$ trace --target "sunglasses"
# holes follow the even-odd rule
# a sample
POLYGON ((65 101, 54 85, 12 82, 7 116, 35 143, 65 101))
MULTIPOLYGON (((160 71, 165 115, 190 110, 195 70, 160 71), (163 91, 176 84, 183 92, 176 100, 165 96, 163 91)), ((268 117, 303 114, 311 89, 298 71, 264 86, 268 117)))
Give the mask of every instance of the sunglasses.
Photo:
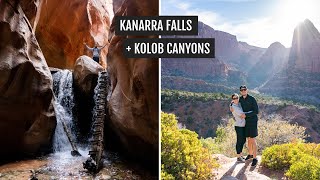
POLYGON ((246 91, 248 89, 242 89, 239 91, 246 91))
POLYGON ((238 100, 238 98, 231 98, 234 100, 238 100))

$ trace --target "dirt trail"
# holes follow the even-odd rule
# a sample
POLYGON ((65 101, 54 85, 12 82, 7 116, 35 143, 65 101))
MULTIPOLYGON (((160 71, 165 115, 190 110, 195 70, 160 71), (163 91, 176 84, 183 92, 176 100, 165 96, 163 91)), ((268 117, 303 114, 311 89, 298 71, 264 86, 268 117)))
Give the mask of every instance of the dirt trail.
POLYGON ((220 165, 221 165, 219 169, 214 170, 214 174, 216 175, 216 179, 227 180, 260 180, 281 179, 285 179, 283 174, 285 173, 277 171, 270 170, 260 165, 261 161, 261 156, 257 156, 258 160, 258 165, 255 167, 251 167, 251 164, 252 160, 249 160, 244 163, 238 163, 236 162, 236 158, 230 158, 225 156, 225 155, 220 154, 217 154, 213 155, 217 160, 220 165))

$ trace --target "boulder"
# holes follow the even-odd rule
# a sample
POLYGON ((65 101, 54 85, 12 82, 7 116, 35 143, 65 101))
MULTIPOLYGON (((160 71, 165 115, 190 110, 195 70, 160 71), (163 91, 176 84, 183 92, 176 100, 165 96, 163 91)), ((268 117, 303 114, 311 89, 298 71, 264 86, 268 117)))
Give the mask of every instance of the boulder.
POLYGON ((37 39, 43 52, 49 66, 64 69, 66 68, 71 69, 79 56, 86 54, 92 57, 92 52, 87 50, 83 43, 87 43, 89 47, 94 47, 94 40, 101 46, 107 44, 107 46, 101 51, 101 60, 100 64, 104 67, 106 67, 106 56, 108 49, 108 32, 111 20, 113 17, 113 9, 111 0, 81 0, 65 1, 47 0, 42 3, 41 11, 35 32, 36 32, 37 39))
POLYGON ((91 129, 92 111, 95 105, 94 100, 94 90, 97 84, 98 77, 98 73, 104 70, 102 66, 89 57, 84 55, 79 57, 76 62, 74 66, 73 77, 73 83, 74 81, 73 88, 74 86, 75 104, 77 113, 76 114, 76 119, 79 132, 78 137, 79 141, 84 142, 88 142, 88 135, 91 129))
MULTIPOLYGON (((123 54, 122 46, 125 36, 114 36, 110 38, 110 44, 107 59, 108 66, 107 69, 109 73, 111 82, 112 93, 107 106, 110 119, 107 123, 118 137, 127 154, 140 160, 150 163, 150 167, 157 169, 158 165, 158 139, 159 133, 158 126, 159 120, 158 107, 159 101, 158 59, 140 58, 126 58, 123 54)), ((154 16, 158 15, 158 1, 154 0, 125 0, 115 15, 132 16, 154 16)), ((115 25, 113 21, 110 34, 113 34, 115 25)), ((135 38, 132 35, 128 38, 135 38)))
POLYGON ((52 76, 36 39, 32 31, 31 25, 22 10, 19 4, 12 6, 16 1, 0 1, 0 142, 1 146, 0 151, 1 157, 9 158, 13 158, 21 154, 34 154, 41 148, 50 145, 51 139, 56 125, 56 121, 53 106, 52 76))
POLYGON ((74 68, 73 75, 74 79, 74 83, 79 89, 81 91, 87 95, 89 96, 90 94, 94 89, 97 83, 98 74, 99 72, 104 70, 104 68, 99 64, 89 57, 84 55, 85 56, 80 56, 75 63, 74 68))

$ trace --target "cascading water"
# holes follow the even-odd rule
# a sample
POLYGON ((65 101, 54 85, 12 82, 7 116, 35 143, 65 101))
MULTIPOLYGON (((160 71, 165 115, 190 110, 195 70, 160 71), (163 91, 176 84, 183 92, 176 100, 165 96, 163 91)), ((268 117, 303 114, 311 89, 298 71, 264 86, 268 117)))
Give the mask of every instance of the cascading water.
POLYGON ((71 133, 72 138, 75 139, 74 133, 72 133, 74 128, 73 123, 73 115, 72 110, 74 106, 74 95, 72 86, 73 82, 72 72, 68 70, 62 70, 53 74, 53 84, 55 96, 55 109, 56 113, 57 123, 53 141, 53 146, 54 152, 71 151, 71 146, 68 139, 66 132, 64 131, 62 122, 64 122, 71 133))
MULTIPOLYGON (((71 155, 73 148, 68 139, 68 135, 71 140, 75 145, 74 141, 76 137, 75 134, 74 118, 73 114, 74 102, 73 79, 72 72, 68 70, 60 70, 52 75, 53 77, 53 89, 55 96, 55 101, 54 105, 57 123, 53 139, 53 147, 54 153, 48 158, 49 162, 46 171, 55 172, 60 175, 59 179, 69 175, 70 172, 75 171, 75 167, 81 168, 81 161, 88 156, 75 157, 71 155), (66 130, 69 132, 67 136, 66 130), (64 129, 64 124, 65 126, 66 129, 64 129)), ((86 155, 88 151, 84 149, 79 150, 81 155, 86 155)), ((81 175, 80 173, 76 173, 74 178, 79 179, 81 175)))
MULTIPOLYGON (((53 143, 54 153, 39 159, 23 161, 18 166, 15 162, 11 169, 6 166, 5 169, 8 169, 4 179, 26 179, 26 174, 30 173, 31 169, 32 176, 41 179, 156 179, 137 167, 131 168, 127 165, 127 161, 122 161, 119 157, 117 153, 107 152, 105 157, 101 158, 104 151, 103 144, 105 108, 107 102, 110 98, 111 92, 110 83, 110 79, 107 72, 100 72, 94 94, 94 98, 95 106, 93 110, 93 115, 92 119, 93 123, 91 131, 91 137, 90 144, 85 145, 85 148, 78 149, 82 156, 72 156, 71 153, 72 148, 69 141, 62 122, 66 124, 68 130, 72 140, 75 140, 75 128, 72 108, 75 106, 74 95, 72 86, 73 82, 72 72, 68 70, 62 70, 57 72, 53 73, 53 81, 54 85, 53 89, 55 94, 55 101, 54 105, 57 122, 53 143), (83 162, 87 162, 89 163, 86 169, 88 169, 90 173, 86 170, 84 170, 83 162), (91 172, 99 172, 93 176, 91 172), (143 178, 140 174, 144 174, 143 178)), ((3 170, 0 169, 0 179, 3 179, 3 170)))

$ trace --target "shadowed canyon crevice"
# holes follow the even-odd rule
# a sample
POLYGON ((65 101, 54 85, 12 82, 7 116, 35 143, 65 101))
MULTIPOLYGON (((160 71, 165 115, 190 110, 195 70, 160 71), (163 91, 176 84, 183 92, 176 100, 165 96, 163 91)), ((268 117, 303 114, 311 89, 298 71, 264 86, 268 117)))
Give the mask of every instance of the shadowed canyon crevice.
MULTIPOLYGON (((42 153, 52 152, 52 145, 57 123, 56 118, 68 118, 63 115, 55 103, 59 99, 64 103, 64 98, 58 97, 54 98, 53 88, 64 87, 53 84, 53 76, 60 78, 58 82, 65 81, 64 76, 68 76, 68 82, 73 82, 66 87, 73 92, 73 105, 67 110, 73 125, 67 125, 72 132, 74 140, 77 141, 82 153, 90 135, 92 120, 92 112, 94 105, 94 89, 97 85, 98 73, 107 70, 111 81, 111 88, 109 92, 108 102, 104 107, 106 112, 105 125, 105 148, 120 151, 135 162, 142 162, 152 169, 157 173, 158 164, 158 59, 127 59, 122 54, 122 45, 124 38, 134 38, 114 35, 114 21, 111 25, 114 14, 121 16, 134 16, 158 15, 158 1, 117 1, 105 0, 67 1, 61 2, 50 0, 35 0, 31 1, 21 0, 5 0, 0 2, 0 40, 0 132, 1 154, 10 158, 16 156, 26 157, 25 153, 33 156, 42 153), (107 45, 101 52, 100 65, 91 59, 92 53, 86 50, 84 43, 91 47, 95 44, 107 45)), ((63 92, 56 89, 55 92, 63 92)))

